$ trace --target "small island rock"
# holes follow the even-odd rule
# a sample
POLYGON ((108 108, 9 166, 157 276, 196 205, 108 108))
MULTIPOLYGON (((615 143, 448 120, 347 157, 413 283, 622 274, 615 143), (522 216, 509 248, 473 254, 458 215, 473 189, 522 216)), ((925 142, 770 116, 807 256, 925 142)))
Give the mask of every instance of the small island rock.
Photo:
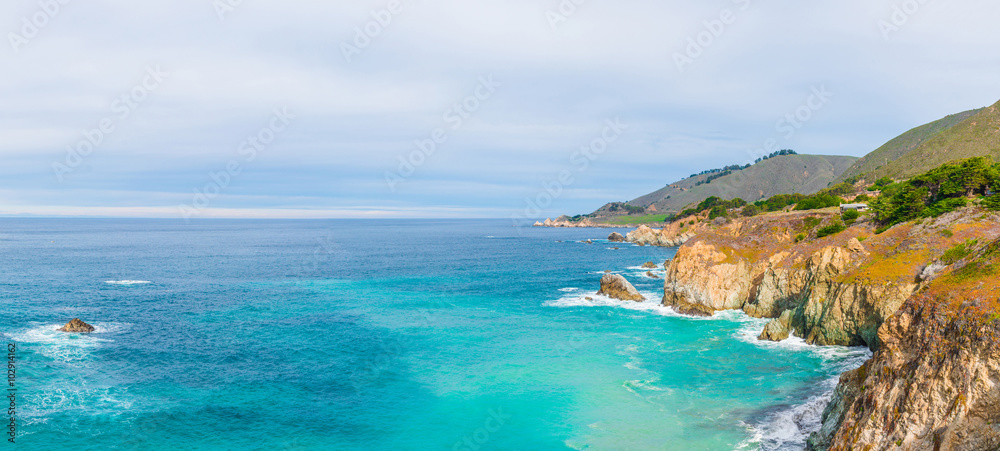
POLYGON ((75 318, 58 330, 63 332, 76 333, 91 333, 96 329, 92 326, 84 322, 78 318, 75 318))
POLYGON ((641 302, 647 299, 639 293, 623 276, 615 274, 605 274, 601 280, 601 290, 596 294, 603 295, 616 299, 641 302))
POLYGON ((609 235, 608 240, 611 242, 625 242, 625 237, 619 233, 618 232, 614 232, 609 235))

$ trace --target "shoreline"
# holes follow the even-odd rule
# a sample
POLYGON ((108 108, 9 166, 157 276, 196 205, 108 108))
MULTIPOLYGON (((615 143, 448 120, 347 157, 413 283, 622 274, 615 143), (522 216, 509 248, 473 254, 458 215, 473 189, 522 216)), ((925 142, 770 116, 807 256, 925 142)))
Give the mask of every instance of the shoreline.
MULTIPOLYGON (((964 266, 990 264, 1000 246, 1000 216, 972 206, 937 218, 900 224, 878 234, 873 223, 862 220, 831 236, 816 236, 816 230, 841 218, 839 212, 832 209, 772 213, 755 217, 714 221, 686 240, 668 266, 661 305, 673 308, 677 313, 707 317, 721 311, 739 310, 768 322, 758 339, 781 342, 793 337, 818 346, 866 346, 874 353, 860 368, 844 371, 823 413, 822 427, 808 439, 807 450, 823 450, 851 446, 883 446, 945 440, 940 437, 913 437, 906 428, 896 428, 893 436, 880 431, 899 421, 909 421, 910 431, 927 427, 922 421, 932 421, 946 430, 972 428, 986 435, 991 425, 977 425, 967 412, 957 419, 952 416, 955 400, 926 392, 963 393, 960 399, 991 400, 994 385, 980 382, 976 387, 935 375, 949 368, 966 366, 982 380, 993 377, 993 368, 1000 367, 1000 353, 984 345, 1000 343, 988 326, 997 313, 987 310, 981 341, 968 342, 962 324, 979 319, 954 310, 949 315, 926 309, 957 292, 983 292, 982 283, 993 287, 988 269, 952 278, 948 276, 964 266), (924 343, 928 335, 955 348, 973 352, 974 357, 936 361, 924 343), (925 369, 912 379, 902 381, 908 386, 926 388, 901 394, 892 390, 901 381, 891 375, 904 370, 907 363, 925 369), (866 388, 911 404, 915 412, 901 418, 906 411, 888 401, 882 404, 862 395, 866 388), (958 291, 951 287, 957 283, 969 287, 958 291), (943 330, 938 324, 957 324, 943 330), (886 368, 873 374, 870 367, 886 368)), ((985 435, 974 442, 992 445, 1000 436, 985 435)), ((953 444, 966 444, 961 435, 949 435, 953 444)), ((656 239, 667 228, 643 232, 656 239)))

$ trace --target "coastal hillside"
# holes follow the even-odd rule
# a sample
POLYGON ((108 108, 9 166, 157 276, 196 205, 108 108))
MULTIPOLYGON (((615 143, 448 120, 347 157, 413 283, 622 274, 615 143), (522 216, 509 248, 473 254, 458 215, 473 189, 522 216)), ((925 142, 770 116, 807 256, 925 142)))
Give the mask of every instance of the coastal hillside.
MULTIPOLYGON (((809 450, 893 449, 996 450, 1000 444, 1000 351, 1000 308, 997 277, 1000 272, 1000 187, 1000 166, 985 156, 947 163, 908 180, 885 186, 864 212, 836 208, 804 208, 811 200, 803 198, 794 209, 748 214, 749 204, 695 220, 702 226, 682 245, 667 266, 662 304, 682 314, 705 316, 724 310, 741 310, 750 316, 770 319, 758 337, 762 340, 781 341, 793 335, 817 345, 867 346, 875 353, 861 368, 845 373, 823 415, 822 427, 807 441, 809 450)), ((632 242, 655 238, 660 242, 684 230, 669 229, 629 233, 632 242)), ((678 221, 681 227, 693 225, 689 217, 678 221)))
MULTIPOLYGON (((796 155, 781 155, 766 159, 746 168, 709 180, 711 174, 704 174, 682 180, 628 202, 628 206, 645 208, 646 213, 657 212, 662 214, 677 213, 686 207, 714 196, 726 199, 740 198, 751 202, 774 195, 795 193, 812 194, 826 187, 856 161, 856 157, 844 156, 796 155)), ((617 204, 608 204, 593 213, 592 217, 610 217, 622 215, 622 209, 613 209, 617 204)))
POLYGON ((926 171, 952 160, 989 155, 1000 161, 1000 102, 992 106, 956 114, 911 130, 894 139, 862 158, 837 178, 837 182, 855 179, 860 179, 870 183, 884 176, 899 179, 907 178, 926 171))

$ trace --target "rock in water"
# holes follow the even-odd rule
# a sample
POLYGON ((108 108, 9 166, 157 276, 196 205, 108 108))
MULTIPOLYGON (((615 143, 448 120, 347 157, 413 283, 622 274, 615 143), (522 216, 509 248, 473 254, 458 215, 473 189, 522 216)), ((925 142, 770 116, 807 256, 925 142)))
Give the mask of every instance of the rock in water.
POLYGON ((647 271, 646 276, 655 279, 660 279, 660 277, 650 271, 647 271))
POLYGON ((642 265, 642 268, 647 269, 656 269, 659 267, 653 262, 647 262, 642 265))
POLYGON ((791 320, 792 310, 785 310, 779 318, 771 320, 765 327, 765 328, 758 338, 759 340, 776 341, 781 341, 789 338, 791 331, 791 320))
POLYGON ((675 312, 683 315, 703 317, 712 317, 715 311, 710 307, 697 303, 677 303, 672 306, 675 312))
POLYGON ((601 280, 601 290, 596 294, 605 295, 615 299, 641 302, 646 300, 623 276, 615 274, 605 274, 601 280))
POLYGON ((614 232, 609 235, 608 240, 611 242, 625 242, 625 237, 619 233, 615 232, 614 232))
POLYGON ((78 318, 75 318, 58 330, 60 331, 72 333, 92 333, 95 329, 94 327, 84 322, 78 318))

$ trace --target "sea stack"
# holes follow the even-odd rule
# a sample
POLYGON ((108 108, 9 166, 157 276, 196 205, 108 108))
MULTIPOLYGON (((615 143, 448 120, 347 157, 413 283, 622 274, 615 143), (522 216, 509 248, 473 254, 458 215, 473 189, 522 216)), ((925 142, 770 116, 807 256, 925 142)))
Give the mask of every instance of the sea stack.
POLYGON ((641 302, 647 299, 639 293, 623 276, 615 274, 605 274, 601 280, 601 290, 596 294, 603 295, 616 299, 641 302))
POLYGON ((608 240, 611 242, 625 242, 625 237, 619 233, 617 232, 613 232, 609 235, 608 240))
POLYGON ((58 330, 63 332, 74 333, 92 333, 95 329, 93 326, 84 322, 78 318, 75 318, 58 330))

